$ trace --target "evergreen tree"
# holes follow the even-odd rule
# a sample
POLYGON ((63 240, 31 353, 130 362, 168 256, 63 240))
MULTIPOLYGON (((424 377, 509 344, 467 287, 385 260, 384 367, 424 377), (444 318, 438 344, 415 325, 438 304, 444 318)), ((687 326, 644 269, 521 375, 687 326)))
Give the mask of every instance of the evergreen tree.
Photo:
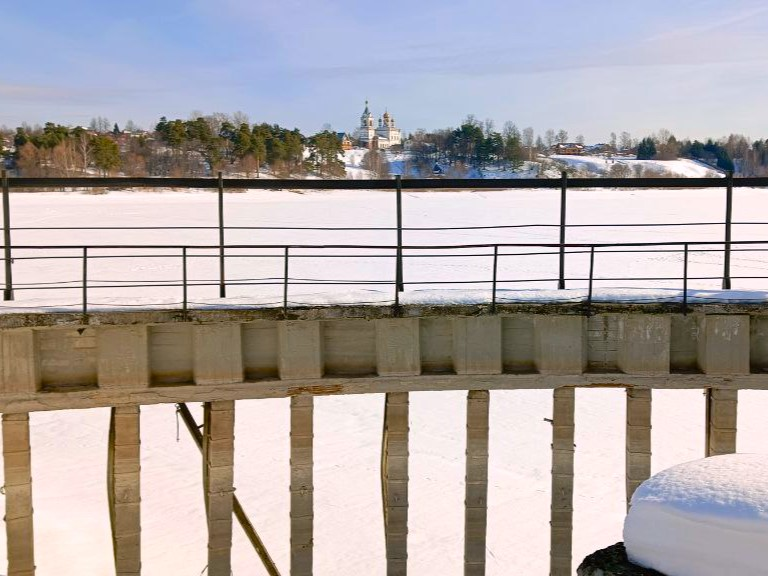
POLYGON ((642 160, 647 160, 651 159, 655 157, 657 152, 655 143, 652 138, 646 136, 639 144, 637 150, 637 159, 642 160))
POLYGON ((336 134, 326 130, 310 137, 308 141, 309 155, 307 162, 313 170, 316 170, 321 176, 342 177, 346 174, 344 164, 340 157, 343 153, 341 141, 336 134))
POLYGON ((95 136, 92 141, 93 151, 93 161, 96 167, 100 170, 103 175, 106 175, 119 167, 121 163, 119 147, 116 142, 107 136, 95 136))

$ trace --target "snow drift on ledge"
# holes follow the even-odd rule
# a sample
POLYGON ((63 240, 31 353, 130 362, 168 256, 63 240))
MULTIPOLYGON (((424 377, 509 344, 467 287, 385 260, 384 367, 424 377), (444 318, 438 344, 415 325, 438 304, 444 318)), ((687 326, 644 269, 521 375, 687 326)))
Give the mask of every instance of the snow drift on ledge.
POLYGON ((636 564, 657 570, 670 576, 721 576, 725 574, 768 575, 768 456, 753 454, 733 454, 708 458, 678 465, 656 474, 636 489, 624 529, 624 540, 629 559, 636 564))

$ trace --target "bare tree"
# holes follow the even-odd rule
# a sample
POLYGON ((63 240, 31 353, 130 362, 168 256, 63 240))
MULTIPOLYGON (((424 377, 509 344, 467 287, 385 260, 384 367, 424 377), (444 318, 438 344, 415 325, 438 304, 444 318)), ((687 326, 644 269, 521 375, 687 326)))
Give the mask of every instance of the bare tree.
POLYGON ((232 125, 239 126, 243 124, 250 124, 249 116, 245 112, 239 111, 235 111, 232 116, 232 125))
POLYGON ((491 135, 495 130, 495 124, 493 120, 489 118, 487 118, 484 122, 483 129, 484 135, 487 137, 491 135))
POLYGON ((556 141, 561 144, 567 143, 568 139, 568 133, 565 129, 560 129, 557 133, 556 137, 556 141))
POLYGON ((110 131, 112 127, 111 123, 109 121, 106 117, 98 116, 91 119, 89 126, 90 130, 99 133, 106 133, 110 131))
POLYGON ((608 177, 615 178, 628 178, 632 176, 632 171, 630 167, 623 163, 619 162, 611 165, 611 166, 608 172, 608 177))
POLYGON ((80 168, 83 173, 87 173, 87 171, 92 159, 92 149, 91 136, 83 130, 79 130, 75 137, 75 144, 76 154, 80 168))
POLYGON ((633 142, 630 132, 622 131, 620 135, 619 146, 620 150, 627 151, 633 149, 633 142))
POLYGON ((510 138, 515 136, 519 138, 521 137, 520 132, 515 123, 511 121, 506 121, 503 125, 501 134, 504 139, 510 138))
POLYGON ((529 160, 532 161, 533 159, 534 135, 534 131, 532 127, 526 127, 522 133, 522 143, 525 148, 527 148, 529 156, 529 160))
POLYGON ((550 128, 545 131, 544 140, 547 147, 550 148, 553 146, 556 140, 556 135, 554 130, 550 128))
POLYGON ((374 173, 377 178, 383 179, 389 177, 390 174, 388 162, 384 153, 374 149, 367 152, 364 156, 361 163, 364 168, 374 173))

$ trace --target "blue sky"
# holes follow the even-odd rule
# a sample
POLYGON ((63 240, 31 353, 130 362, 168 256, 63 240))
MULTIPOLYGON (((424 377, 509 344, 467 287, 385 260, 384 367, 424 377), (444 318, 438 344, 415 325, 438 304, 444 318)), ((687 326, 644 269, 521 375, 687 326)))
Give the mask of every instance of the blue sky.
POLYGON ((637 138, 666 127, 679 137, 721 136, 733 132, 768 138, 768 4, 763 0, 570 1, 512 2, 508 0, 391 0, 383 3, 366 0, 135 0, 131 2, 36 0, 18 3, 3 0, 1 12, 3 53, 0 57, 0 124, 39 123, 50 120, 68 124, 85 124, 97 114, 122 124, 129 119, 149 128, 162 116, 187 118, 193 112, 246 112, 252 121, 275 122, 311 133, 328 123, 340 131, 355 128, 366 97, 376 115, 388 108, 405 131, 456 126, 467 114, 494 119, 498 128, 508 119, 542 133, 548 128, 568 130, 572 137, 582 133, 589 141, 606 141, 610 132, 628 130, 637 138))

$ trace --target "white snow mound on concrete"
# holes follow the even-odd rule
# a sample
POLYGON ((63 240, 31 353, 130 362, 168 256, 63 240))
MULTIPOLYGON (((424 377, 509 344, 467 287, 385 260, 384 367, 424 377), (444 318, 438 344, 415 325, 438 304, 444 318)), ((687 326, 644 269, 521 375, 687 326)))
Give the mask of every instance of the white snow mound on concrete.
POLYGON ((624 528, 624 541, 630 560, 639 565, 657 570, 669 576, 719 576, 730 574, 768 575, 768 455, 735 454, 704 459, 678 465, 657 474, 641 485, 634 494, 624 528))

